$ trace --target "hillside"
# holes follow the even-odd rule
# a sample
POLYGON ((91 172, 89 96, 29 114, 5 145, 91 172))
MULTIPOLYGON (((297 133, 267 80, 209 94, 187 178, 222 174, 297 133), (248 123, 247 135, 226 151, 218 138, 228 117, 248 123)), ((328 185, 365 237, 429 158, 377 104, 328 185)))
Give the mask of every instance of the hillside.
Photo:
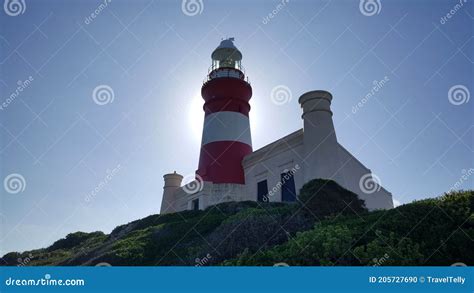
POLYGON ((281 262, 290 265, 440 265, 445 266, 460 262, 470 265, 474 265, 474 191, 454 192, 435 199, 428 199, 407 204, 388 211, 367 212, 353 193, 344 189, 331 180, 313 180, 300 190, 302 202, 293 204, 244 202, 220 204, 202 211, 188 211, 165 215, 154 215, 117 227, 109 234, 98 232, 89 233, 79 232, 70 234, 46 248, 19 253, 11 252, 3 256, 4 263, 12 266, 35 265, 87 265, 91 266, 99 264, 143 266, 158 265, 273 265, 281 262))

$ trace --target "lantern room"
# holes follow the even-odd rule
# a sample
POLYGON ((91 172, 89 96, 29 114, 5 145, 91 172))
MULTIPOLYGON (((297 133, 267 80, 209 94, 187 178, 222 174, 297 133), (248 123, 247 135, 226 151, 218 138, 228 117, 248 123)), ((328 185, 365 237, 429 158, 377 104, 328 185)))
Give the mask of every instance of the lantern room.
POLYGON ((229 38, 221 41, 220 45, 214 50, 211 56, 212 60, 212 65, 209 71, 208 80, 221 77, 232 77, 241 79, 245 79, 244 69, 241 64, 242 56, 241 52, 237 49, 233 42, 234 42, 234 38, 229 38))

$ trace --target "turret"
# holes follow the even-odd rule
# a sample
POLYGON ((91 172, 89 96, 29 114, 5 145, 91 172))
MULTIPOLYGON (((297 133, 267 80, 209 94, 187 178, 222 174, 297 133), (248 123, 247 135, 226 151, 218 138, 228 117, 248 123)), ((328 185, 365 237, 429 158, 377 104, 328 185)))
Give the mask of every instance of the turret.
POLYGON ((182 182, 183 176, 179 174, 174 171, 174 173, 165 174, 163 177, 164 179, 163 196, 160 214, 172 213, 177 211, 175 204, 176 200, 175 195, 176 190, 180 187, 182 182))

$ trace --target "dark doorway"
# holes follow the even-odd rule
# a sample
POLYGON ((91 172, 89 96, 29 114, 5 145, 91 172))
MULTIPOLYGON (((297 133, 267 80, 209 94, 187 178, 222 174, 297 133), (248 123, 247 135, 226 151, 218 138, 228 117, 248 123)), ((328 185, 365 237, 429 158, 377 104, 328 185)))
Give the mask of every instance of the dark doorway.
POLYGON ((199 198, 195 199, 192 201, 192 210, 199 210, 199 198))
POLYGON ((269 201, 268 196, 268 191, 267 180, 263 180, 263 181, 258 182, 257 187, 257 201, 260 202, 267 202, 269 201))
POLYGON ((293 178, 294 173, 290 172, 286 172, 281 174, 282 192, 282 201, 285 202, 292 202, 296 201, 296 193, 295 189, 294 176, 293 178))

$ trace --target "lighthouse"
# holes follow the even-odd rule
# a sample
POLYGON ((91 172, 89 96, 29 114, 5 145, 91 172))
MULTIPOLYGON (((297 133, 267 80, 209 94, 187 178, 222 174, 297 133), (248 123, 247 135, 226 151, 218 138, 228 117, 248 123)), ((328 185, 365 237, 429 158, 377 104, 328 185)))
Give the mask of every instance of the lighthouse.
POLYGON ((234 38, 223 39, 220 44, 211 54, 212 64, 209 70, 207 78, 201 89, 201 93, 204 100, 204 122, 201 145, 199 164, 196 173, 197 179, 216 184, 224 183, 245 184, 245 178, 242 163, 243 158, 252 152, 252 145, 249 118, 250 107, 249 102, 252 95, 252 89, 245 75, 244 70, 241 64, 242 54, 234 45, 234 38))

